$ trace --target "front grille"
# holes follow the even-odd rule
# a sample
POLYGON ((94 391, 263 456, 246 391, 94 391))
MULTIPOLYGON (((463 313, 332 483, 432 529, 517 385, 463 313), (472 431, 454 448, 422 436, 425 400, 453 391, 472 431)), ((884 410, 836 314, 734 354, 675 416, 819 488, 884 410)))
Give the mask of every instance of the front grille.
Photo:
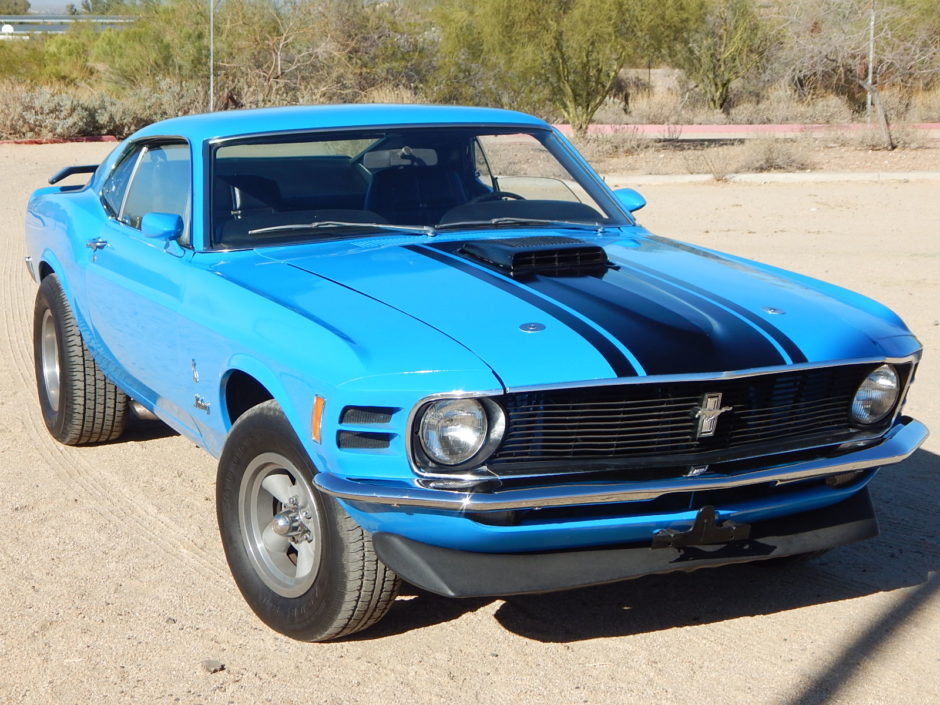
POLYGON ((851 401, 859 384, 876 365, 869 364, 783 372, 726 380, 619 385, 513 393, 503 399, 508 421, 505 439, 487 465, 500 475, 518 474, 535 465, 559 465, 559 471, 589 469, 601 466, 630 467, 680 466, 728 461, 751 454, 785 452, 857 438, 859 430, 851 425, 849 415, 851 401), (706 396, 721 393, 721 407, 732 407, 718 416, 712 437, 699 437, 699 421, 695 412, 702 408, 706 396))

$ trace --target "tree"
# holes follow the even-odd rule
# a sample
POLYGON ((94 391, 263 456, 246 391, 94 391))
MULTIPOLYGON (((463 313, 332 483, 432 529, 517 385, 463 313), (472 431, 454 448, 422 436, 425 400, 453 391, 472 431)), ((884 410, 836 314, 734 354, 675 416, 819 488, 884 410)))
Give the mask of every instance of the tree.
POLYGON ((128 26, 101 32, 91 49, 89 60, 110 84, 123 88, 153 84, 161 80, 207 82, 208 70, 208 6, 203 0, 168 0, 139 6, 136 12, 136 20, 128 26))
POLYGON ((436 98, 457 102, 481 102, 536 111, 545 106, 558 111, 572 126, 576 133, 583 134, 597 110, 608 95, 626 59, 638 46, 630 43, 632 35, 639 25, 637 9, 641 3, 618 0, 481 0, 474 3, 453 0, 441 7, 438 17, 441 35, 436 98))
POLYGON ((870 95, 885 147, 892 150, 895 145, 881 91, 891 85, 909 98, 917 88, 927 88, 940 81, 940 17, 937 0, 898 0, 874 3, 870 0, 829 0, 825 4, 812 0, 798 0, 787 7, 786 20, 790 41, 782 62, 791 85, 807 97, 828 92, 844 97, 859 114, 864 110, 870 95), (872 57, 872 81, 868 81, 868 71, 872 9, 874 9, 874 53, 872 57))
POLYGON ((731 91, 734 83, 760 68, 771 44, 771 34, 766 24, 757 13, 752 0, 706 0, 696 3, 690 1, 690 14, 699 16, 683 42, 674 49, 674 61, 703 92, 709 107, 728 113, 731 107, 731 91))
POLYGON ((30 3, 26 0, 0 0, 0 15, 24 15, 28 13, 30 8, 30 3))
MULTIPOLYGON (((804 94, 832 92, 845 98, 860 112, 866 103, 871 0, 828 0, 825 4, 812 0, 799 0, 787 6, 785 19, 790 41, 783 63, 790 82, 804 94)), ((936 0, 896 0, 892 3, 878 2, 875 6, 875 46, 873 78, 876 86, 890 84, 908 89, 926 87, 940 80, 940 6, 936 0)))

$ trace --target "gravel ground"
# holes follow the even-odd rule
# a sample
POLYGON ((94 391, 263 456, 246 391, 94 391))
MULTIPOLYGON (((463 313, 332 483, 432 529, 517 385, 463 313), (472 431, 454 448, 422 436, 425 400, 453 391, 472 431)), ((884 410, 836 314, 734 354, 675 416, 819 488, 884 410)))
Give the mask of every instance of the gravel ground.
MULTIPOLYGON (((407 590, 378 628, 335 644, 301 644, 282 637, 262 626, 245 606, 229 576, 216 531, 213 505, 214 461, 194 445, 157 424, 139 425, 124 442, 89 448, 65 448, 46 434, 36 404, 29 342, 34 288, 23 265, 22 222, 27 195, 62 165, 98 161, 111 145, 0 146, 0 328, 0 677, 0 703, 258 703, 332 705, 359 703, 719 703, 723 705, 940 704, 940 531, 935 518, 940 499, 940 436, 909 460, 882 473, 872 487, 882 526, 882 536, 786 570, 747 566, 641 579, 616 585, 542 596, 458 601, 407 590)), ((650 203, 640 220, 653 231, 782 265, 862 291, 897 309, 928 350, 908 405, 908 412, 940 430, 940 186, 935 180, 883 183, 667 184, 642 187, 650 203)))

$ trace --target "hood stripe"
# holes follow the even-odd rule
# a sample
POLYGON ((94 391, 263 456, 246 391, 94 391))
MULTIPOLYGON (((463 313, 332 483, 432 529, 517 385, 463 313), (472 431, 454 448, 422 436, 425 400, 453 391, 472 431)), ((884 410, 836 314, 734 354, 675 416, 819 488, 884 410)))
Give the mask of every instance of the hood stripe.
POLYGON ((587 315, 595 324, 611 333, 636 355, 648 374, 674 374, 741 369, 783 364, 788 362, 779 348, 747 322, 707 300, 632 272, 610 270, 602 277, 538 277, 526 283, 538 291, 587 315), (720 331, 718 339, 713 337, 711 331, 720 331))
POLYGON ((628 267, 632 270, 642 272, 655 279, 669 283, 679 288, 687 290, 699 296, 722 306, 744 319, 750 324, 772 339, 782 350, 789 359, 786 363, 804 363, 808 361, 807 357, 794 341, 776 327, 758 315, 734 302, 698 287, 689 282, 681 280, 631 261, 617 260, 617 264, 628 267))
POLYGON ((789 364, 793 361, 787 347, 796 350, 791 341, 766 323, 760 324, 753 314, 737 305, 712 296, 704 290, 664 276, 653 270, 627 262, 617 262, 620 267, 606 272, 602 277, 592 276, 565 277, 535 276, 519 281, 461 256, 458 252, 463 243, 458 241, 419 246, 427 252, 448 253, 447 263, 488 281, 553 314, 546 306, 553 305, 576 314, 582 325, 575 329, 594 344, 598 333, 608 340, 613 340, 642 374, 678 374, 754 368, 789 364))
POLYGON ((610 366, 616 377, 631 377, 645 374, 642 365, 627 351, 621 350, 615 342, 607 337, 605 332, 555 302, 509 278, 479 266, 445 250, 423 245, 405 245, 406 249, 433 259, 484 281, 544 311, 577 333, 601 354, 610 366))

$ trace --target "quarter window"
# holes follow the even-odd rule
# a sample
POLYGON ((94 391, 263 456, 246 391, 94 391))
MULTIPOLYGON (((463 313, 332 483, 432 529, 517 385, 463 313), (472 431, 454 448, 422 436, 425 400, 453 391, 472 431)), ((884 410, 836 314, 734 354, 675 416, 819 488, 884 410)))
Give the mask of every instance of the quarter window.
POLYGON ((141 219, 146 213, 155 212, 179 215, 187 225, 182 241, 188 244, 188 228, 191 204, 191 162, 188 144, 172 143, 159 145, 145 144, 129 153, 117 166, 102 190, 102 198, 111 213, 121 222, 136 229, 140 228, 141 219))
POLYGON ((110 215, 118 218, 121 212, 125 193, 138 161, 143 147, 137 147, 124 155, 109 177, 102 190, 102 199, 110 215))

